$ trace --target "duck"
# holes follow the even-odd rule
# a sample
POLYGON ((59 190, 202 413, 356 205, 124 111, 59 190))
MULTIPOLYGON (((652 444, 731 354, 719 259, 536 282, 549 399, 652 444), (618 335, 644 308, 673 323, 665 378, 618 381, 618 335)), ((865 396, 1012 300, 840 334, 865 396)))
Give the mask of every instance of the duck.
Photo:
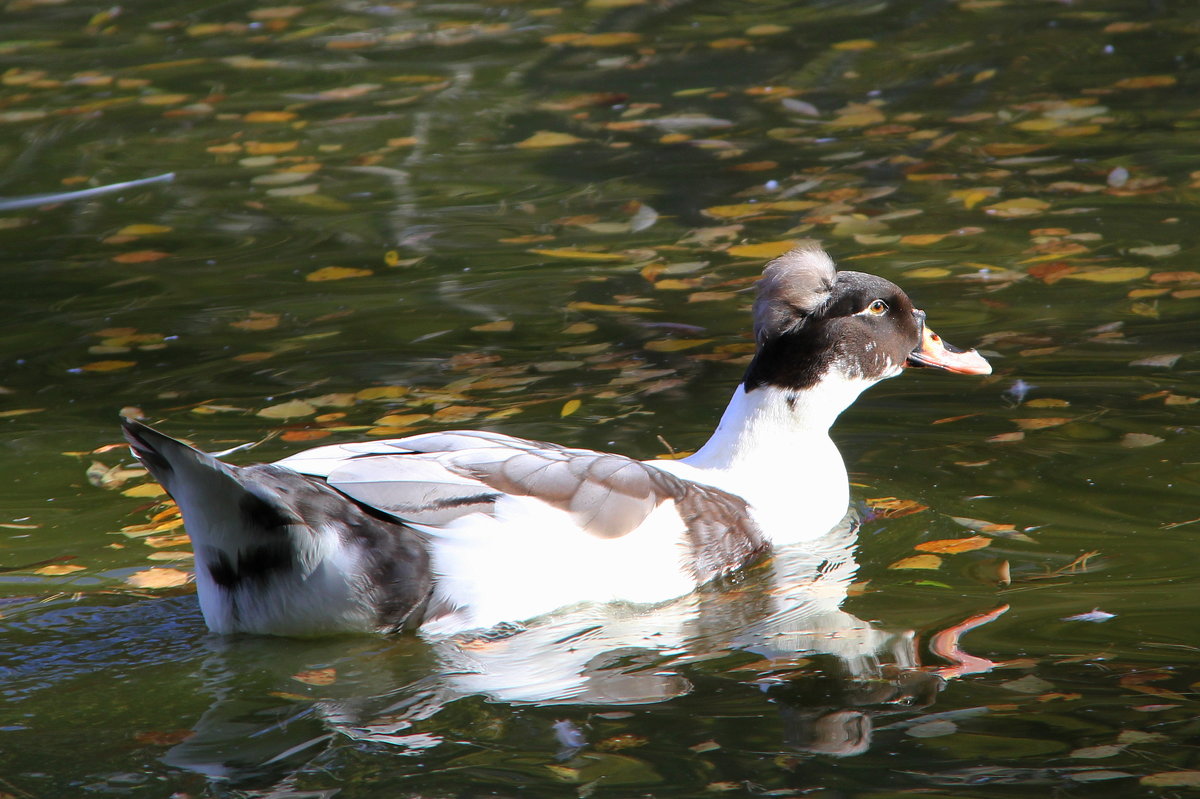
POLYGON ((839 269, 819 244, 799 245, 765 265, 753 306, 754 353, 712 436, 693 454, 677 459, 644 460, 480 430, 448 430, 399 438, 317 446, 270 464, 235 466, 127 417, 122 427, 133 454, 177 503, 193 546, 196 588, 204 622, 213 633, 297 636, 414 631, 427 636, 447 636, 524 622, 579 603, 654 604, 676 599, 714 581, 733 577, 775 548, 810 542, 838 525, 850 505, 846 466, 829 433, 834 421, 864 390, 911 367, 985 376, 992 368, 979 352, 953 347, 936 335, 902 288, 879 276, 839 269))

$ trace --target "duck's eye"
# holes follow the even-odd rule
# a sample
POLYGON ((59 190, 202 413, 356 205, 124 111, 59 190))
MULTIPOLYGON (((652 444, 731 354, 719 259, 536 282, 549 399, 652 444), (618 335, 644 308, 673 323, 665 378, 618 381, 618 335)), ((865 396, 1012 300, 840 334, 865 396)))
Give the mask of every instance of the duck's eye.
POLYGON ((880 299, 875 299, 867 308, 868 312, 873 315, 881 315, 885 313, 890 309, 887 303, 880 299))

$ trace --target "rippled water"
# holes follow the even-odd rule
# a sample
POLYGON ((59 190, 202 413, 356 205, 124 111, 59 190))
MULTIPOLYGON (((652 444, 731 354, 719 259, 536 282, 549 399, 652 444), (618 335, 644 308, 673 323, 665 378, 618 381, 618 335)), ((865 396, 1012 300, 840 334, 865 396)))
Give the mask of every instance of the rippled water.
POLYGON ((1197 639, 1191 621, 1197 558, 1196 368, 1197 24, 1189 3, 894 2, 317 4, 291 7, 136 2, 110 9, 16 0, 0 11, 0 193, 13 199, 174 173, 172 182, 0 212, 7 289, 0 405, 10 480, 0 504, 1 791, 18 796, 637 795, 897 796, 1165 795, 1196 782, 1197 639), (837 426, 862 524, 663 608, 585 608, 469 641, 221 639, 207 634, 189 586, 155 587, 162 575, 191 569, 178 529, 145 534, 158 499, 120 494, 142 483, 117 443, 116 412, 129 407, 213 450, 264 439, 251 456, 271 460, 308 445, 383 434, 380 417, 408 416, 400 431, 472 426, 648 457, 701 444, 745 365, 750 284, 776 242, 818 237, 844 265, 896 279, 951 342, 985 349, 998 371, 986 380, 914 373, 871 389, 837 426), (919 544, 972 536, 988 545, 908 568, 919 544))

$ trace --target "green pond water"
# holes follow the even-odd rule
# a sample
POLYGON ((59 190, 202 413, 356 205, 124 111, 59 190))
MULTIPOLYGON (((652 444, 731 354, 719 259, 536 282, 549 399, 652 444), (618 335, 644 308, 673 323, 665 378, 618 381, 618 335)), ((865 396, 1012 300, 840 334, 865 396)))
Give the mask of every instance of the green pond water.
POLYGON ((0 254, 5 276, 0 419, 6 486, 0 502, 0 797, 119 795, 140 797, 623 796, 991 797, 1184 795, 1200 784, 1200 638, 1193 618, 1200 570, 1198 312, 1200 20, 1192 3, 883 0, 878 2, 305 3, 299 4, 10 1, 0 9, 0 194, 11 200, 172 174, 174 179, 87 197, 0 206, 0 254), (819 239, 842 264, 900 282, 947 340, 983 349, 996 369, 988 379, 912 372, 868 391, 836 426, 861 523, 664 608, 582 608, 475 640, 221 638, 207 634, 191 586, 187 539, 117 441, 122 408, 211 450, 262 441, 231 461, 273 460, 313 444, 470 426, 650 458, 702 444, 746 364, 752 280, 788 241, 819 239))

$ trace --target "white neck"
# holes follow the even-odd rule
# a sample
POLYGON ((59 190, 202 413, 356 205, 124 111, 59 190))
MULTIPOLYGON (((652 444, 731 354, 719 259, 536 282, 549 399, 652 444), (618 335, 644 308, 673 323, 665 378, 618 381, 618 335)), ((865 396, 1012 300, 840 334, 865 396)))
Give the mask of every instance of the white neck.
POLYGON ((677 462, 654 462, 659 466, 689 479, 713 485, 742 496, 751 506, 760 526, 774 543, 782 544, 821 536, 845 516, 848 503, 848 481, 842 457, 828 434, 835 419, 872 381, 842 377, 831 373, 811 389, 797 392, 763 385, 747 393, 740 385, 728 405, 715 432, 699 451, 677 462))

